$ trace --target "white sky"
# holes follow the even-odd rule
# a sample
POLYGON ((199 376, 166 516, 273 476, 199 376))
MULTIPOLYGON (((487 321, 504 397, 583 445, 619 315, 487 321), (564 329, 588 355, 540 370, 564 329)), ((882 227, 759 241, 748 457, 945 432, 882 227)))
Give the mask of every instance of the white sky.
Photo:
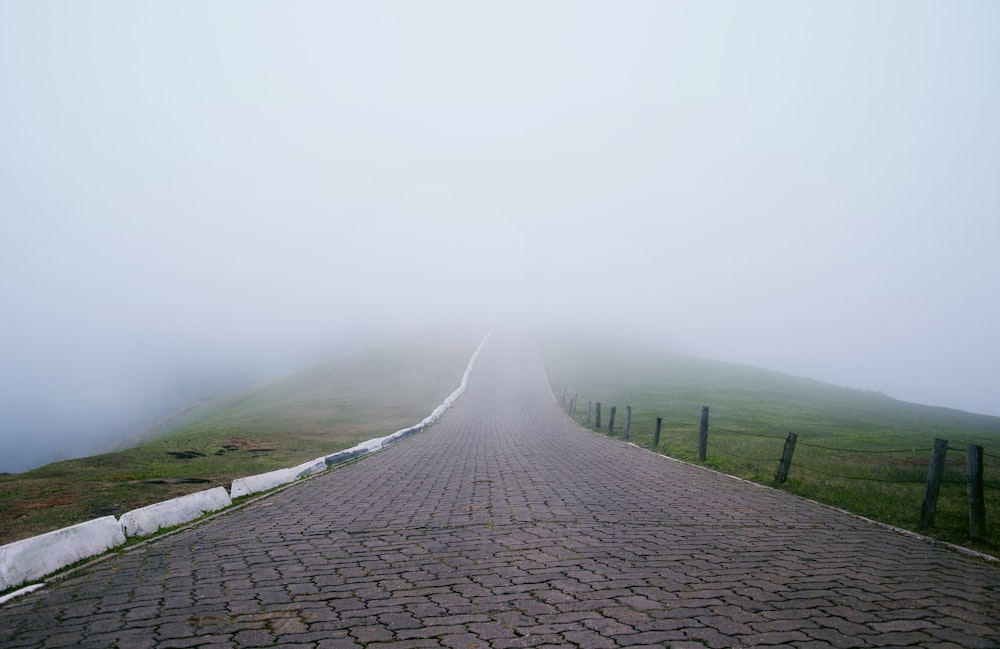
POLYGON ((238 354, 375 326, 524 311, 651 332, 661 341, 703 355, 781 370, 917 401, 1000 415, 998 299, 1000 219, 1000 2, 672 2, 665 1, 343 2, 60 2, 0 0, 0 356, 0 409, 76 400, 126 399, 120 385, 171 360, 223 349, 238 354))

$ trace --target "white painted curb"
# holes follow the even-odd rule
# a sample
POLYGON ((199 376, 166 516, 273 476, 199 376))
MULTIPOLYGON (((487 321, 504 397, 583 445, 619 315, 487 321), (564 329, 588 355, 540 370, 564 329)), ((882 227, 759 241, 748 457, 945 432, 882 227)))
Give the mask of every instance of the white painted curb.
POLYGON ((228 507, 232 502, 224 487, 217 487, 204 491, 198 492, 141 508, 123 514, 120 520, 120 526, 126 536, 130 537, 151 535, 161 528, 172 526, 191 521, 207 513, 228 507))
POLYGON ((44 584, 40 583, 25 587, 0 597, 0 605, 6 602, 34 591, 44 586, 44 584))
POLYGON ((440 405, 426 418, 417 425, 402 429, 386 437, 369 441, 381 443, 379 448, 384 448, 397 441, 416 432, 423 430, 432 424, 437 422, 444 413, 451 408, 461 395, 465 392, 472 369, 481 351, 492 334, 491 330, 484 338, 471 357, 463 376, 460 386, 447 397, 444 402, 440 405))
POLYGON ((124 544, 126 539, 121 526, 114 516, 107 516, 5 545, 0 546, 0 591, 36 579, 86 558, 100 554, 114 547, 124 544))
POLYGON ((231 491, 232 499, 268 490, 289 483, 338 463, 344 462, 381 449, 405 437, 422 430, 439 420, 446 410, 450 408, 465 391, 472 369, 482 349, 493 331, 486 335, 473 354, 468 364, 459 387, 454 391, 426 418, 417 425, 402 429, 390 435, 365 441, 355 446, 290 469, 281 469, 262 474, 237 479, 233 481, 231 491))
POLYGON ((325 469, 327 465, 325 456, 315 460, 290 468, 278 470, 237 479, 233 481, 230 495, 234 498, 263 491, 292 482, 297 479, 325 469))

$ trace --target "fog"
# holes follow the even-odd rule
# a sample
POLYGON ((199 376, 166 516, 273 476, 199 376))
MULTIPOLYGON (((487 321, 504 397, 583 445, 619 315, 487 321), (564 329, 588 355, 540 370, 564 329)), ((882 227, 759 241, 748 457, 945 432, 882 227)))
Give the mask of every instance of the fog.
POLYGON ((51 2, 0 2, 0 471, 19 471, 43 462, 99 450, 180 406, 371 340, 427 324, 516 318, 614 333, 698 355, 778 370, 919 402, 999 415, 1000 135, 1000 4, 994 2, 626 2, 546 1, 462 2, 51 2))

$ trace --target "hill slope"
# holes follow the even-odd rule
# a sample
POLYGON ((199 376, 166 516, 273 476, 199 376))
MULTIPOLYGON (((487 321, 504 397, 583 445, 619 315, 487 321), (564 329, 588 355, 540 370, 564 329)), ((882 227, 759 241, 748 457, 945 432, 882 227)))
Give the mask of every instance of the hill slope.
POLYGON ((1000 552, 1000 506, 1000 418, 899 401, 878 393, 856 390, 751 367, 692 358, 634 344, 549 332, 540 337, 540 345, 557 398, 577 396, 576 420, 585 425, 588 401, 602 403, 602 429, 606 434, 611 405, 617 406, 615 434, 623 434, 626 406, 633 406, 631 441, 653 449, 655 418, 662 418, 661 438, 655 450, 684 460, 696 461, 701 406, 709 406, 709 431, 705 465, 764 484, 772 484, 788 431, 799 437, 785 489, 880 521, 918 530, 931 448, 936 437, 949 440, 947 468, 933 528, 920 531, 990 552, 1000 552), (969 444, 983 446, 987 512, 987 538, 969 541, 965 478, 966 450, 969 444))

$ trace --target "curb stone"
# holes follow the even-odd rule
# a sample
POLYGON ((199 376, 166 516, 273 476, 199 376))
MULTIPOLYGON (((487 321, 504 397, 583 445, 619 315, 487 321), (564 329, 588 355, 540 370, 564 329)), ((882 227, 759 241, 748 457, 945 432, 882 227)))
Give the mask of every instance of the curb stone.
POLYGON ((209 512, 220 510, 232 504, 230 496, 222 486, 190 494, 137 509, 123 514, 119 520, 120 526, 126 537, 147 536, 156 532, 161 528, 170 527, 192 521, 209 512))
POLYGON ((125 534, 121 526, 114 516, 106 516, 5 545, 0 547, 0 591, 37 579, 78 561, 105 552, 126 542, 125 534))

